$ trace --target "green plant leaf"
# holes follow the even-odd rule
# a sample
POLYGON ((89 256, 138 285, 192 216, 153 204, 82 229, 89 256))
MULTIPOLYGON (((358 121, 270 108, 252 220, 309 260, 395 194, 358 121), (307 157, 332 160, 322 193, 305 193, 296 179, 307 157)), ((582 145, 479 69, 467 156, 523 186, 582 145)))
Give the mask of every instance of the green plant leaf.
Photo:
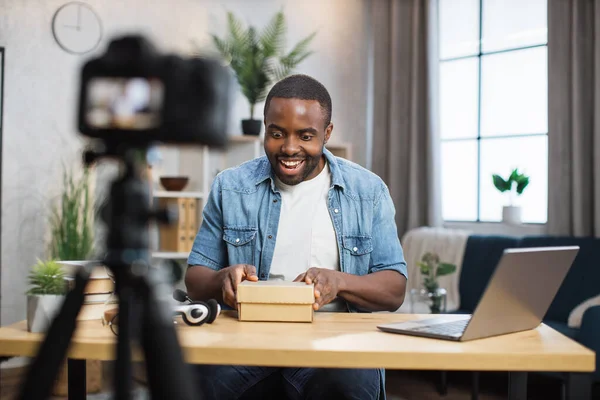
POLYGON ((293 69, 282 64, 278 60, 274 59, 269 59, 268 64, 267 71, 268 69, 268 75, 272 76, 273 81, 278 81, 284 78, 289 75, 293 69))
POLYGON ((508 181, 509 182, 516 182, 520 174, 519 173, 517 168, 515 168, 515 170, 514 168, 509 176, 508 181))
POLYGON ((80 180, 76 180, 63 166, 63 190, 59 203, 52 208, 49 219, 51 235, 50 249, 50 258, 58 260, 80 260, 88 258, 93 250, 93 222, 95 214, 89 192, 89 170, 85 168, 83 176, 80 180))
POLYGON ((516 191, 520 196, 523 193, 524 189, 528 186, 529 182, 530 182, 529 177, 523 176, 522 177, 521 176, 517 182, 517 186, 516 191))
POLYGON ((65 294, 67 289, 65 279, 64 281, 65 275, 61 265, 54 260, 51 260, 44 262, 38 259, 37 263, 31 269, 28 276, 28 280, 30 287, 26 294, 33 295, 60 295, 65 294))
POLYGON ((432 267, 436 265, 440 261, 439 256, 438 254, 431 252, 426 252, 422 257, 422 262, 426 263, 432 267))
POLYGON ((263 54, 265 58, 277 56, 281 53, 283 46, 285 37, 286 27, 284 14, 280 11, 274 15, 274 16, 268 24, 263 30, 260 37, 260 43, 262 47, 263 54))
POLYGON ((303 60, 312 53, 308 51, 308 47, 316 35, 316 32, 314 32, 309 35, 296 44, 296 46, 284 57, 281 60, 282 65, 293 69, 303 60))
POLYGON ((439 288, 439 284, 438 283, 435 279, 430 277, 426 277, 425 279, 424 277, 423 284, 424 288, 429 292, 434 292, 439 288))
POLYGON ((495 173, 492 177, 494 186, 501 192, 506 192, 504 191, 510 190, 511 185, 510 182, 505 181, 502 177, 496 174, 495 173))
POLYGON ((418 263, 418 265, 422 274, 425 275, 429 275, 431 270, 430 266, 428 264, 424 263, 418 263))
POLYGON ((247 39, 246 34, 243 27, 243 23, 231 12, 227 12, 227 16, 228 30, 232 44, 242 46, 246 44, 247 39))
POLYGON ((232 55, 231 54, 231 50, 230 46, 228 42, 220 38, 215 35, 211 35, 212 40, 215 47, 224 59, 229 63, 231 62, 232 55))
POLYGON ((448 263, 440 263, 437 268, 436 273, 436 277, 448 275, 454 273, 456 270, 456 265, 448 263))

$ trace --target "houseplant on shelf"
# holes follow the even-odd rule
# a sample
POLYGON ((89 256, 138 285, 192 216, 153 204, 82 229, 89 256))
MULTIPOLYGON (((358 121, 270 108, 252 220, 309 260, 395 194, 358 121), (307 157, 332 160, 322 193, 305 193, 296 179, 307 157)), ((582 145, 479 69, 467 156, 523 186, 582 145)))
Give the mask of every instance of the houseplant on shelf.
POLYGON ((440 287, 438 277, 449 275, 456 271, 456 265, 440 261, 440 257, 436 253, 430 252, 426 252, 418 264, 423 280, 423 288, 419 290, 415 290, 411 291, 411 298, 418 296, 427 303, 432 314, 442 313, 446 311, 446 289, 440 287))
POLYGON ((255 105, 265 100, 272 84, 287 76, 305 59, 313 52, 309 50, 309 46, 317 32, 312 33, 298 42, 288 53, 284 53, 284 39, 287 29, 284 15, 281 11, 276 13, 264 29, 259 33, 255 27, 251 26, 246 29, 238 18, 229 11, 227 15, 227 36, 222 38, 212 34, 212 41, 217 50, 233 70, 242 92, 249 104, 250 110, 249 119, 242 120, 242 129, 244 134, 251 135, 259 135, 262 124, 262 119, 254 119, 255 105))
POLYGON ((32 268, 28 276, 28 280, 30 287, 27 293, 27 323, 28 331, 40 333, 46 331, 54 317, 61 307, 65 297, 66 291, 66 283, 64 279, 64 272, 61 265, 54 260, 43 261, 39 260, 32 268))
POLYGON ((521 207, 516 204, 516 198, 522 194, 527 186, 529 185, 530 179, 527 175, 519 172, 515 167, 506 180, 497 174, 492 175, 494 185, 499 192, 502 193, 508 192, 509 198, 508 205, 503 206, 502 219, 505 223, 514 225, 521 223, 521 207))

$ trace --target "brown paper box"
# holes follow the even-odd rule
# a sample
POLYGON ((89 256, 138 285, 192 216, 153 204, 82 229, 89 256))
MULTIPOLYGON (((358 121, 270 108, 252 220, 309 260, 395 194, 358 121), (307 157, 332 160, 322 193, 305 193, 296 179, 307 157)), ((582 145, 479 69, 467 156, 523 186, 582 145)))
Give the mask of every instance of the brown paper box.
POLYGON ((237 287, 238 318, 241 321, 299 322, 312 322, 313 318, 314 286, 301 282, 269 281, 260 281, 256 282, 244 281, 237 287))

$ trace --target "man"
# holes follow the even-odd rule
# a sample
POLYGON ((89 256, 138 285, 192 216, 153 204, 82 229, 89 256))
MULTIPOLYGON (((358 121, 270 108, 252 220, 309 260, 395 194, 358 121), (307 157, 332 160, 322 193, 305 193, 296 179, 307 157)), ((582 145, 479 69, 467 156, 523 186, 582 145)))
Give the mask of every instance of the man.
MULTIPOLYGON (((265 130, 264 148, 266 156, 246 162, 239 166, 222 172, 216 177, 203 212, 203 221, 189 258, 185 281, 190 297, 200 300, 213 298, 235 309, 236 286, 244 280, 282 279, 315 283, 315 310, 348 311, 395 311, 403 304, 406 281, 406 266, 394 219, 395 210, 386 185, 373 173, 349 161, 334 157, 325 147, 333 131, 331 99, 325 87, 306 75, 292 75, 275 84, 265 100, 264 118, 265 130)), ((376 399, 384 397, 383 371, 354 369, 267 368, 227 366, 198 366, 200 383, 205 398, 226 399, 248 395, 256 385, 274 374, 280 374, 288 398, 349 399, 376 399)))

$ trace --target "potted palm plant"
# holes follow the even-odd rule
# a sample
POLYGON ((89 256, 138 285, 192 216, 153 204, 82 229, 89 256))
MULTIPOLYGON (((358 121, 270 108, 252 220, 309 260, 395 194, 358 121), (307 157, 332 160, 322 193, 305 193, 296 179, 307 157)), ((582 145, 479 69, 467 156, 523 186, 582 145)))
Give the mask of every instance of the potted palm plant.
POLYGON ((28 331, 33 332, 45 332, 56 314, 60 309, 65 297, 66 291, 66 286, 64 278, 64 272, 61 265, 54 260, 43 261, 39 260, 32 268, 29 274, 28 279, 30 287, 27 293, 27 323, 28 331))
POLYGON ((211 35, 214 45, 220 54, 233 70, 242 92, 250 106, 249 119, 242 120, 242 129, 244 134, 259 136, 262 124, 262 119, 254 119, 255 105, 265 100, 266 96, 272 85, 277 81, 289 75, 304 60, 313 53, 309 49, 309 45, 316 35, 316 31, 298 42, 288 53, 284 52, 284 38, 286 31, 285 15, 281 11, 276 13, 264 29, 259 33, 255 27, 251 26, 246 29, 238 18, 231 12, 227 13, 227 36, 222 38, 215 35, 211 35))
POLYGON ((530 182, 530 178, 526 175, 519 172, 516 167, 506 179, 497 174, 492 175, 494 185, 499 192, 503 193, 508 192, 509 195, 508 204, 503 206, 502 219, 505 223, 514 225, 521 223, 521 207, 516 204, 516 198, 522 194, 530 182))

